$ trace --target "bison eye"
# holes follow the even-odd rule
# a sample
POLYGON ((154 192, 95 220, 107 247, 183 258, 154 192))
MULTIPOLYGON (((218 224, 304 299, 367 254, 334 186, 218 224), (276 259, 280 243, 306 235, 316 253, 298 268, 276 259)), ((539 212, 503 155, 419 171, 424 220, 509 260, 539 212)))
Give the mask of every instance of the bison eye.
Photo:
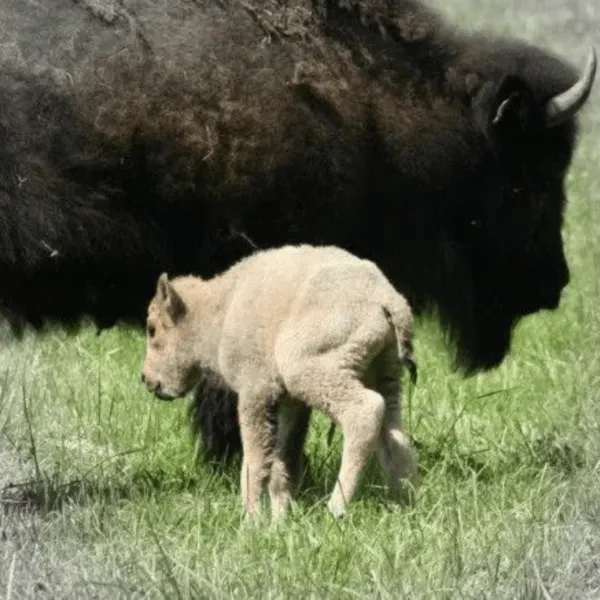
POLYGON ((153 338, 155 334, 155 327, 153 324, 149 324, 147 327, 147 331, 149 338, 153 338))

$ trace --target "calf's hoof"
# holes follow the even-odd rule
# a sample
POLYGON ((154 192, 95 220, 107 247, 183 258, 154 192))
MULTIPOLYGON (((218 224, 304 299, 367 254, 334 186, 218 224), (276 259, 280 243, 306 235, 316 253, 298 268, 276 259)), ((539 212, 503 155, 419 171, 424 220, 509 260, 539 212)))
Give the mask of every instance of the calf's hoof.
POLYGON ((341 519, 345 518, 346 514, 346 507, 344 502, 340 503, 333 500, 330 500, 327 505, 329 511, 335 519, 341 519))

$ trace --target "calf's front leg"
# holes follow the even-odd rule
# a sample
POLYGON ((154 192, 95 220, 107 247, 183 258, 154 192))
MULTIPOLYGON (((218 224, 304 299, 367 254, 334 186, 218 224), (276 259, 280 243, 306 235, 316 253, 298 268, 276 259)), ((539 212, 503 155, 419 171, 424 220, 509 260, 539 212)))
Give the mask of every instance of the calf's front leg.
POLYGON ((238 407, 240 430, 243 454, 242 466, 240 479, 242 499, 246 515, 252 518, 259 516, 260 512, 260 501, 262 493, 265 489, 270 473, 275 437, 273 412, 276 406, 263 395, 244 393, 240 395, 238 407))

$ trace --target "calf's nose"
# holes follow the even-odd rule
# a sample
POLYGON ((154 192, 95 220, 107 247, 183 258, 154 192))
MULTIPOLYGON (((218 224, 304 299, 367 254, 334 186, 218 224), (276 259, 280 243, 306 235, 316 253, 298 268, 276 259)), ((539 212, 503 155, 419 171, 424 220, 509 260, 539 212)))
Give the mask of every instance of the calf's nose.
POLYGON ((160 381, 156 381, 154 382, 146 377, 144 373, 142 371, 141 376, 141 380, 144 385, 145 383, 145 385, 150 392, 160 392, 161 387, 161 383, 160 381))

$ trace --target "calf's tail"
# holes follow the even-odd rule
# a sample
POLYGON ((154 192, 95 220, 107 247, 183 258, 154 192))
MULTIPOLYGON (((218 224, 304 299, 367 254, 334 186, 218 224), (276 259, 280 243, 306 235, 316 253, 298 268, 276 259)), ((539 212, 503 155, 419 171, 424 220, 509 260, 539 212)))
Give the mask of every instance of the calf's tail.
POLYGON ((398 351, 398 355, 402 363, 409 372, 412 384, 416 385, 418 377, 418 370, 413 351, 413 315, 410 306, 404 297, 396 294, 394 301, 387 304, 382 305, 383 312, 394 329, 398 351))

